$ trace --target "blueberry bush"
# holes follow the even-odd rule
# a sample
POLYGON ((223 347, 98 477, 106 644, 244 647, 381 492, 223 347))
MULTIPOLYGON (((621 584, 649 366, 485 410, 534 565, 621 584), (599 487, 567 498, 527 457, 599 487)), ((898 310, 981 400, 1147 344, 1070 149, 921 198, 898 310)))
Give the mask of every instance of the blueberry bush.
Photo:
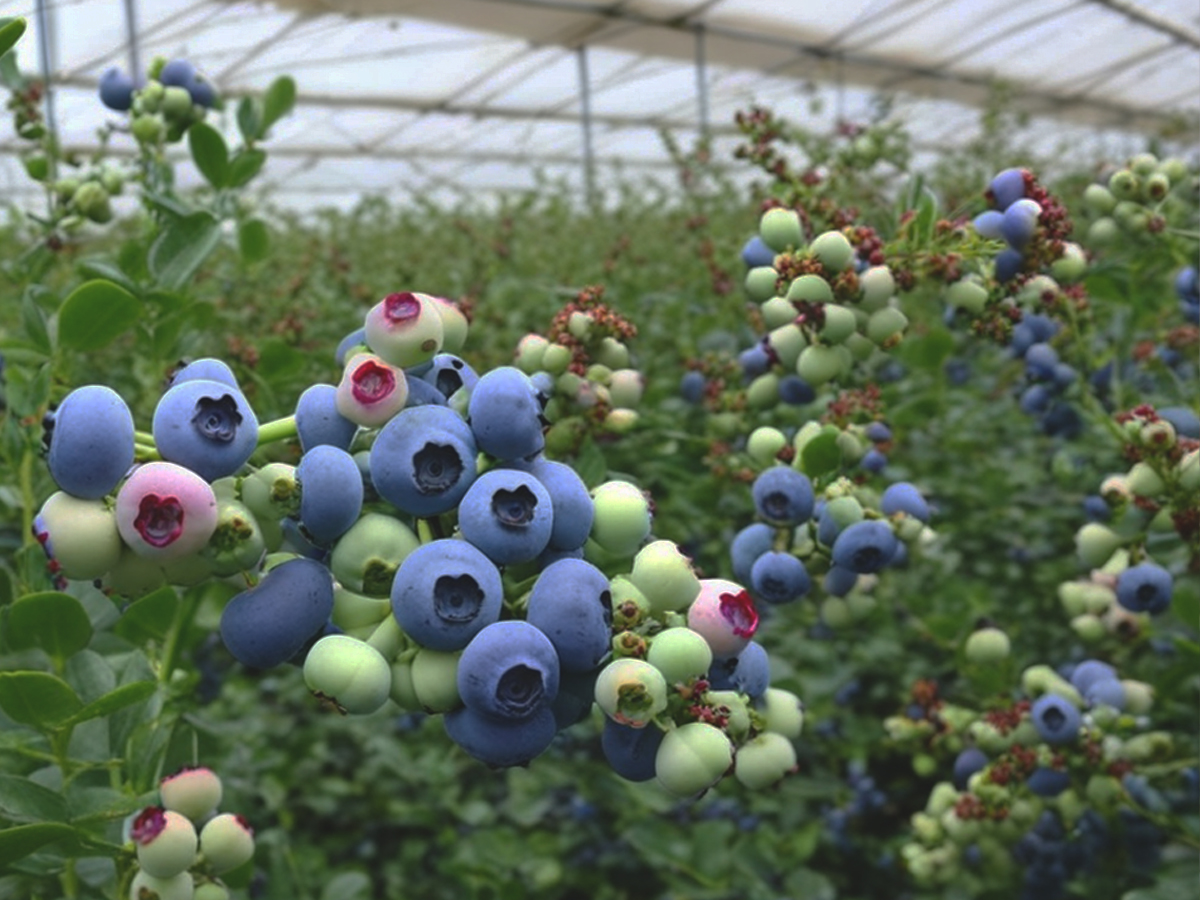
POLYGON ((29 179, 44 187, 44 211, 12 211, 0 237, 8 302, 0 308, 0 898, 697 898, 1095 898, 1169 900, 1194 893, 1200 837, 1200 742, 1195 719, 1200 651, 1200 196, 1196 165, 1159 147, 1084 171, 1052 170, 1007 139, 1003 109, 988 112, 982 145, 917 172, 907 131, 880 118, 821 137, 758 107, 739 114, 737 163, 759 173, 749 197, 726 181, 707 147, 671 147, 681 181, 676 192, 629 183, 602 216, 553 183, 495 206, 395 207, 377 199, 302 219, 254 202, 249 189, 268 163, 271 127, 291 111, 296 85, 281 77, 262 96, 228 104, 189 60, 155 60, 146 73, 105 72, 96 105, 102 143, 134 151, 84 160, 62 153, 40 117, 41 86, 16 64, 22 20, 0 22, 0 67, 29 179), (178 166, 195 167, 205 187, 177 190, 178 166))

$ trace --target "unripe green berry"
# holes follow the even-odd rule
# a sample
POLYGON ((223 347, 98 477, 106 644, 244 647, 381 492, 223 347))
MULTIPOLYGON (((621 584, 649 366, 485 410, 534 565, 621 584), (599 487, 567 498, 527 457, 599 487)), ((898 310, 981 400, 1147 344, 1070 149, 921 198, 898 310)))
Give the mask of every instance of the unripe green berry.
POLYGON ((200 851, 213 872, 218 874, 237 868, 250 860, 253 856, 255 847, 253 832, 244 818, 238 815, 226 813, 212 818, 202 829, 200 835, 200 851))
POLYGON ((1105 216, 1094 221, 1089 227, 1087 236, 1090 243, 1100 246, 1109 246, 1118 240, 1120 236, 1119 228, 1113 218, 1105 216))
POLYGON ((165 809, 175 811, 194 821, 203 820, 216 810, 222 798, 222 784, 218 776, 207 767, 184 768, 178 773, 163 778, 160 783, 160 796, 165 809))
MULTIPOLYGON (((462 705, 457 683, 458 666, 462 651, 444 652, 422 647, 413 658, 411 670, 412 688, 420 708, 430 713, 443 713, 451 711, 462 705)), ((393 677, 393 690, 396 681, 393 677)))
POLYGON ((1063 256, 1051 263, 1051 275, 1060 282, 1070 284, 1077 282, 1083 278, 1087 271, 1088 264, 1086 255, 1078 244, 1068 242, 1063 244, 1063 256))
POLYGON ((797 375, 814 387, 818 387, 843 375, 845 361, 838 348, 819 344, 814 344, 805 348, 801 353, 796 366, 797 375))
POLYGON ((192 101, 189 93, 185 88, 174 86, 169 86, 164 88, 162 99, 162 111, 168 119, 183 120, 190 118, 192 111, 192 101))
POLYGON ((769 345, 776 355, 781 366, 786 369, 790 369, 794 367, 803 349, 807 346, 807 341, 801 328, 793 322, 789 322, 769 332, 767 340, 769 345))
POLYGON ((761 426, 753 431, 747 440, 747 452, 755 462, 762 466, 773 464, 778 453, 784 449, 788 442, 783 432, 771 426, 761 426))
POLYGON ((739 748, 735 758, 735 776, 740 783, 753 790, 765 788, 779 781, 796 767, 795 749, 790 741, 782 735, 769 731, 760 734, 739 748))
POLYGON ((1136 198, 1140 185, 1140 180, 1134 172, 1128 169, 1121 169, 1114 173, 1110 178, 1108 186, 1110 192, 1117 201, 1128 201, 1136 198))
POLYGON ((1143 461, 1134 464, 1127 476, 1126 482, 1131 492, 1138 496, 1149 498, 1157 498, 1165 489, 1165 484, 1153 467, 1143 461))
POLYGON ((130 886, 129 900, 195 900, 196 895, 192 874, 186 870, 168 878, 157 878, 142 870, 135 874, 130 886))
POLYGON ((952 306, 962 309, 973 315, 981 314, 986 304, 988 297, 988 290, 977 276, 969 275, 948 286, 945 293, 946 302, 952 306))
POLYGON ((753 302, 761 303, 776 296, 776 286, 778 274, 774 268, 769 266, 751 268, 747 273, 744 284, 748 296, 753 302))
POLYGON ((692 567, 691 560, 681 552, 673 541, 660 540, 651 543, 640 549, 634 558, 629 580, 650 603, 650 611, 657 615, 670 611, 684 610, 694 601, 700 590, 700 583, 692 567))
POLYGON ((1109 528, 1099 523, 1092 522, 1084 525, 1077 533, 1075 539, 1076 550, 1083 565, 1089 568, 1102 567, 1122 544, 1121 538, 1109 528))
POLYGON ((1116 199, 1106 186, 1098 184, 1092 184, 1087 187, 1084 193, 1084 202, 1091 210, 1102 215, 1110 213, 1116 205, 1116 199))
POLYGON ((1159 161, 1155 155, 1150 153, 1141 153, 1135 155, 1128 160, 1128 168, 1137 175, 1142 176, 1146 176, 1156 171, 1159 165, 1159 161))
POLYGON ((670 793, 678 797, 690 797, 714 785, 725 773, 733 762, 733 747, 727 736, 714 726, 699 722, 692 722, 676 728, 666 733, 656 755, 655 767, 658 783, 670 793))
POLYGON ((759 309, 765 325, 768 329, 772 330, 793 322, 797 315, 796 310, 792 302, 782 297, 773 296, 763 301, 759 309))
POLYGON ((867 330, 867 337, 878 345, 886 349, 896 344, 900 339, 908 324, 907 317, 896 307, 886 307, 870 315, 867 330))
POLYGON ((1107 630, 1103 621, 1095 615, 1086 613, 1073 617, 1070 621, 1070 626, 1082 642, 1089 644, 1097 643, 1105 637, 1107 630))
POLYGON ((67 578, 89 580, 103 576, 116 566, 121 559, 123 546, 113 510, 102 500, 84 500, 59 491, 50 496, 42 506, 36 524, 40 534, 48 535, 46 549, 60 565, 62 574, 67 578))
POLYGON ((764 213, 760 221, 759 229, 762 239, 767 246, 778 253, 788 249, 801 247, 804 241, 802 227, 799 215, 793 210, 781 208, 772 208, 764 213))
POLYGON ((371 645, 348 636, 335 634, 326 636, 317 641, 306 656, 303 669, 306 684, 312 692, 333 702, 340 708, 351 714, 369 714, 381 708, 387 701, 391 685, 391 671, 387 660, 371 645))
POLYGON ((230 900, 230 894, 227 888, 223 885, 214 881, 207 881, 196 886, 193 900, 230 900))
POLYGON ((799 697, 789 691, 770 687, 757 701, 757 709, 766 721, 766 730, 779 734, 790 740, 798 740, 802 731, 804 719, 804 707, 799 697))
POLYGON ((338 582, 351 591, 376 597, 389 597, 396 570, 406 557, 420 545, 420 540, 410 527, 393 517, 379 513, 366 513, 338 541, 330 556, 330 568, 338 582))
POLYGON ((831 344, 840 344, 846 341, 856 330, 856 319, 854 314, 849 308, 831 303, 823 307, 825 319, 819 334, 824 341, 831 344))
POLYGON ((794 279, 789 286, 786 296, 787 300, 796 302, 825 303, 833 302, 833 295, 831 285, 822 277, 815 274, 805 274, 794 279))
POLYGON ((998 628, 988 627, 977 630, 968 637, 964 650, 968 662, 978 665, 994 665, 1000 663, 1009 656, 1011 648, 1008 636, 998 628))
POLYGON ((543 369, 543 357, 550 342, 540 334, 529 333, 522 337, 517 346, 515 361, 516 367, 529 376, 543 369))
POLYGON ((573 356, 572 352, 569 348, 557 343, 552 343, 544 349, 542 360, 542 367, 552 375, 560 375, 566 371, 572 360, 573 356))
POLYGON ((631 556, 650 533, 651 519, 649 504, 644 494, 635 485, 621 481, 609 481, 599 486, 593 491, 594 515, 591 537, 601 548, 617 556, 631 556))
POLYGON ((713 656, 711 649, 703 636, 684 626, 664 629, 652 638, 646 660, 661 672, 668 685, 686 682, 690 679, 704 676, 712 665, 713 656))
POLYGON ((827 231, 817 236, 812 243, 811 249, 828 272, 839 273, 846 269, 850 264, 854 255, 854 250, 848 239, 841 232, 833 231, 827 231))
POLYGON ((885 306, 895 293, 895 281, 889 268, 883 265, 870 267, 859 276, 859 282, 861 293, 860 305, 870 313, 885 306))
POLYGON ((773 408, 779 403, 779 376, 773 372, 768 372, 754 379, 747 389, 746 397, 749 408, 757 410, 768 410, 773 408))
POLYGON ((595 684, 595 701, 605 714, 619 723, 635 727, 644 727, 667 707, 668 684, 660 670, 648 662, 638 659, 624 658, 611 661, 600 673, 595 684))
POLYGON ((197 836, 191 821, 180 813, 158 807, 150 807, 142 811, 133 824, 132 835, 136 848, 138 863, 143 871, 156 878, 169 879, 187 870, 195 860, 197 848, 197 836))

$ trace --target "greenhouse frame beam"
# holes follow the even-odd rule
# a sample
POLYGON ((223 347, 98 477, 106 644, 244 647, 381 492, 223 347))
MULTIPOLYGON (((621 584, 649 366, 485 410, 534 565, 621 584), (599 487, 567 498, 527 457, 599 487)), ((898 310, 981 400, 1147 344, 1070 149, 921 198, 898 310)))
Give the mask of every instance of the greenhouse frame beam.
POLYGON ((1097 5, 1124 16, 1137 23, 1161 32, 1177 40, 1200 50, 1200 34, 1186 30, 1173 22, 1124 0, 1087 0, 1087 2, 1097 5))
MULTIPOLYGON (((86 60, 60 76, 59 83, 72 84, 78 79, 79 73, 116 59, 122 51, 129 48, 122 46, 116 46, 93 58, 86 60)), ((155 36, 199 9, 209 6, 211 0, 196 0, 196 2, 179 10, 160 21, 140 32, 140 38, 155 36)), ((230 8, 215 8, 209 17, 208 22, 222 15, 230 8)))
POLYGON ((589 76, 586 45, 580 45, 576 50, 580 94, 581 122, 583 133, 583 159, 586 199, 589 206, 595 202, 595 167, 592 125, 591 89, 589 76))
MULTIPOLYGON (((882 85, 866 77, 860 82, 868 87, 887 88, 896 77, 903 76, 906 80, 959 85, 988 93, 996 80, 986 76, 944 71, 931 67, 885 59, 868 53, 839 51, 827 45, 754 32, 732 27, 704 23, 708 36, 797 52, 801 55, 824 60, 842 59, 848 68, 877 73, 886 79, 882 85)), ((595 3, 576 3, 563 0, 491 0, 492 4, 593 16, 597 18, 683 33, 693 33, 700 24, 690 20, 691 12, 661 18, 624 8, 595 3)), ((1019 92, 1016 101, 1032 101, 1044 109, 1062 113, 1080 107, 1086 107, 1104 116, 1106 120, 1123 123, 1127 128, 1142 129, 1157 127, 1168 122, 1171 116, 1092 97, 1082 98, 1033 89, 1026 85, 1017 85, 1019 92)), ((1092 0, 1143 24, 1200 47, 1200 38, 1142 12, 1131 8, 1121 0, 1092 0)), ((937 97, 938 93, 931 89, 921 91, 918 86, 914 92, 937 97)), ((967 104, 962 97, 944 97, 967 104)), ((856 83, 860 81, 851 75, 846 81, 856 83)), ((605 41, 594 41, 599 46, 605 41)))
POLYGON ((136 17, 136 0, 124 0, 123 4, 125 20, 130 72, 135 79, 141 71, 140 58, 140 50, 136 17))

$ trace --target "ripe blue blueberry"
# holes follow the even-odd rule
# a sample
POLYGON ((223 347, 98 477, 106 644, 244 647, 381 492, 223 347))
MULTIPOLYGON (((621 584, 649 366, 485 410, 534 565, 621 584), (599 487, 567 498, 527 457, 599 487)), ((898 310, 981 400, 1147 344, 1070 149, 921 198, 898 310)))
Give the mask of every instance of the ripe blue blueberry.
POLYGON ((532 474, 514 469, 494 469, 475 479, 459 503, 459 526, 463 536, 498 565, 530 561, 537 557, 549 544, 554 518, 552 501, 545 487, 532 474))
POLYGON ((344 367, 346 361, 349 356, 365 350, 366 346, 365 328, 358 328, 343 337, 335 351, 335 362, 338 367, 344 367))
POLYGON ((1050 409, 1054 399, 1050 389, 1044 384, 1032 384, 1022 392, 1019 402, 1019 408, 1024 414, 1032 416, 1042 416, 1050 409))
POLYGON ((1050 693, 1044 695, 1036 700, 1030 710, 1030 717, 1043 741, 1050 744, 1064 744, 1073 742, 1078 739, 1081 722, 1081 716, 1077 708, 1068 700, 1056 694, 1050 693))
POLYGON ((1153 562, 1145 562, 1126 569, 1118 576, 1116 588, 1118 604, 1132 612, 1145 612, 1153 615, 1165 611, 1170 605, 1173 587, 1173 578, 1167 570, 1153 562))
POLYGON ((423 380, 431 384, 447 399, 460 389, 465 388, 469 393, 478 382, 479 376, 473 368, 458 356, 446 352, 433 357, 430 368, 419 377, 423 380))
POLYGON ((1195 440, 1200 439, 1200 418, 1190 408, 1179 406, 1159 408, 1158 414, 1161 418, 1171 423, 1178 435, 1195 440))
POLYGON ((1031 239, 1036 229, 1041 211, 1041 207, 1036 201, 1029 199, 1019 199, 1005 210, 1000 226, 1001 233, 1011 246, 1018 249, 1023 248, 1031 239))
POLYGON ((987 210, 975 217, 972 224, 979 235, 992 240, 998 240, 1003 239, 1003 233, 1000 228, 1004 218, 1003 212, 996 210, 987 210))
POLYGON ((888 460, 885 454, 874 448, 872 448, 863 456, 859 463, 860 467, 866 471, 875 474, 883 471, 887 464, 888 460))
POLYGON ((993 197, 997 208, 1003 211, 1025 196, 1025 170, 1017 168, 1012 168, 1001 171, 993 178, 989 186, 989 190, 993 197))
POLYGON ((468 407, 468 420, 478 446, 481 450, 503 460, 515 460, 529 457, 541 451, 545 445, 542 411, 538 393, 527 375, 513 367, 500 367, 483 375, 471 392, 468 407))
POLYGON ((553 522, 548 548, 560 550, 575 550, 582 547, 589 536, 594 518, 594 505, 591 495, 582 479, 569 465, 539 456, 530 461, 513 465, 534 476, 545 488, 551 499, 553 522))
POLYGON ((780 551, 769 551, 760 555, 751 568, 750 588, 755 595, 768 603, 779 604, 792 602, 807 594, 811 588, 811 579, 802 561, 791 553, 780 551))
POLYGON ((539 708, 524 719, 496 719, 468 707, 447 713, 444 717, 444 726, 448 736, 472 757, 493 768, 524 766, 547 749, 557 733, 557 724, 553 713, 546 707, 539 708))
POLYGON ((358 430, 358 425, 340 414, 337 409, 337 386, 326 384, 313 384, 302 393, 297 403, 295 417, 298 436, 304 453, 318 445, 330 445, 343 450, 348 450, 358 430))
POLYGON ((775 536, 775 529, 763 523, 753 523, 740 530, 734 537, 730 547, 732 568, 735 580, 739 583, 749 583, 752 566, 760 556, 772 549, 775 536))
POLYGON ((353 457, 344 450, 330 445, 319 445, 306 452, 301 458, 296 470, 296 480, 300 487, 300 520, 309 534, 320 544, 329 545, 348 530, 360 516, 363 499, 363 482, 358 466, 353 457))
POLYGON ((1123 710, 1126 705, 1126 694, 1125 689, 1121 682, 1115 678, 1099 680, 1090 685, 1088 689, 1083 692, 1085 701, 1091 706, 1106 705, 1118 710, 1123 710))
POLYGON ((242 664, 253 668, 268 669, 288 661, 324 630, 333 608, 333 580, 328 568, 315 561, 297 557, 282 563, 268 571, 256 586, 238 594, 227 604, 221 616, 220 633, 226 648, 242 664))
POLYGON ((873 574, 885 567, 892 559, 896 552, 898 542, 891 528, 887 523, 876 520, 868 520, 854 523, 843 530, 838 536, 832 547, 832 559, 836 565, 860 574, 873 574))
POLYGON ((105 71, 99 82, 99 96, 102 103, 107 107, 115 111, 128 111, 132 105, 132 95, 135 87, 132 78, 115 66, 105 71))
POLYGON ((397 571, 391 589, 392 611, 402 630, 423 646, 438 651, 454 651, 462 649, 483 629, 499 619, 503 600, 503 588, 497 567, 471 544, 463 540, 442 539, 420 546, 404 559, 397 571))
POLYGON ((786 525, 798 525, 808 520, 813 513, 814 495, 811 483, 808 477, 788 466, 777 466, 766 470, 757 477, 752 487, 752 495, 757 513, 764 519, 773 524, 786 525))
POLYGON ((249 458, 257 444, 258 420, 241 391, 224 384, 206 380, 190 380, 175 385, 162 396, 155 410, 152 429, 157 449, 164 459, 185 466, 210 482, 237 472, 249 458))
POLYGON ((681 378, 680 393, 684 400, 690 404, 697 405, 702 401, 706 384, 706 380, 702 372, 695 370, 690 370, 681 378))
POLYGON ((560 676, 559 656, 549 638, 533 625, 521 620, 507 620, 489 624, 468 643, 459 660, 457 686, 464 705, 484 717, 503 720, 527 719, 542 710, 547 710, 558 692, 560 676))
POLYGON ((601 663, 610 651, 612 630, 612 599, 608 578, 590 563, 575 559, 564 559, 550 565, 541 572, 530 594, 525 620, 537 628, 549 638, 559 656, 562 671, 581 672, 592 670, 601 663))
POLYGON ((865 430, 865 436, 871 441, 875 443, 883 443, 892 440, 892 433, 889 427, 883 422, 875 421, 869 424, 865 430))
POLYGON ((655 758, 664 735, 663 731, 656 727, 635 727, 621 724, 606 715, 601 740, 602 750, 610 766, 620 777, 633 782, 644 782, 655 778, 655 758))
POLYGON ((1059 358, 1053 347, 1046 343, 1036 343, 1029 347, 1024 356, 1026 372, 1027 376, 1036 381, 1049 381, 1054 379, 1055 368, 1059 363, 1059 358))
POLYGON ((759 235, 754 235, 744 244, 741 255, 744 265, 749 269, 772 266, 775 258, 775 251, 768 247, 759 235))
POLYGON ((1099 660, 1089 659, 1080 663, 1073 668, 1069 677, 1070 682, 1081 694, 1085 694, 1096 683, 1109 680, 1118 681, 1117 672, 1112 666, 1099 660))
POLYGON ((994 259, 994 271, 997 281, 1005 283, 1013 279, 1020 271, 1024 263, 1024 258, 1020 251, 1009 247, 999 252, 994 259))
POLYGON ((457 506, 475 480, 477 449, 470 429, 457 413, 447 407, 423 406, 404 409, 381 429, 370 451, 370 469, 372 481, 379 494, 400 509, 413 515, 426 517, 448 512, 457 506))
POLYGON ((968 781, 972 775, 986 767, 989 761, 987 755, 980 749, 976 747, 969 747, 960 752, 955 760, 953 768, 953 783, 956 789, 961 791, 966 789, 968 781))
POLYGON ((710 684, 713 690, 735 690, 746 694, 753 699, 761 697, 768 688, 770 679, 769 660, 766 650, 758 642, 750 641, 736 656, 714 658, 709 674, 710 684))
POLYGON ((789 405, 798 406, 813 402, 816 398, 816 390, 798 375, 790 374, 780 379, 778 387, 779 397, 781 401, 789 405))
POLYGON ((1033 794, 1043 797, 1053 797, 1059 795, 1070 786, 1070 776, 1068 772, 1044 767, 1036 768, 1026 781, 1026 785, 1033 794))
POLYGON ((53 413, 51 439, 47 460, 51 475, 62 490, 71 495, 83 499, 99 499, 114 489, 134 463, 134 425, 132 415, 124 401, 114 390, 101 385, 89 385, 72 390, 53 413))
POLYGON ((173 387, 185 381, 205 380, 218 382, 237 389, 238 383, 235 375, 230 367, 221 360, 213 358, 201 358, 180 366, 170 377, 168 387, 173 387))
POLYGON ((167 62, 161 69, 158 80, 163 86, 187 87, 196 77, 195 67, 188 61, 181 59, 175 59, 167 62))
POLYGON ((858 573, 834 564, 826 573, 823 584, 826 594, 837 597, 843 597, 853 589, 857 582, 858 573))
POLYGON ((898 482, 889 486, 884 492, 881 499, 881 511, 888 516, 892 516, 898 513, 903 513, 922 522, 928 522, 930 511, 927 503, 915 486, 907 482, 898 482))
POLYGON ((768 372, 771 365, 771 358, 764 343, 758 343, 740 353, 738 359, 742 368, 743 376, 746 381, 750 381, 768 372))
POLYGON ((216 102, 216 92, 214 86, 207 80, 197 75, 189 83, 184 86, 188 91, 193 103, 208 109, 212 109, 216 102))

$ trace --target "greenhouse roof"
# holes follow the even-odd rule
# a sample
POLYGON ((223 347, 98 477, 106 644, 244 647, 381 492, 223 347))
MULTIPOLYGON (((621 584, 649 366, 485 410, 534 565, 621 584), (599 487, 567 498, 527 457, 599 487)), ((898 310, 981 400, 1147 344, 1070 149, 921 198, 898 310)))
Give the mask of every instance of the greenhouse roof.
MULTIPOLYGON (((292 74, 299 88, 295 113, 272 131, 268 179, 284 203, 346 205, 367 192, 445 200, 535 186, 539 172, 583 188, 589 166, 601 188, 620 175, 672 180, 671 159, 659 133, 665 128, 687 148, 703 133, 711 136, 715 159, 728 161, 738 140, 733 113, 756 103, 822 131, 870 118, 881 94, 892 100, 888 115, 905 121, 926 152, 958 146, 979 134, 979 113, 1000 78, 1010 87, 1013 109, 1030 115, 1021 139, 1042 153, 1124 154, 1184 121, 1187 144, 1194 144, 1200 113, 1200 7, 1192 0, 850 0, 837 4, 784 0, 300 0, 0 0, 0 15, 24 15, 31 26, 19 49, 24 71, 49 70, 58 127, 65 146, 87 148, 109 113, 95 100, 98 77, 112 65, 142 70, 152 56, 187 57, 228 97, 260 92, 279 74, 292 74)), ((29 184, 15 156, 21 145, 8 122, 0 130, 0 177, 17 199, 29 184)))

